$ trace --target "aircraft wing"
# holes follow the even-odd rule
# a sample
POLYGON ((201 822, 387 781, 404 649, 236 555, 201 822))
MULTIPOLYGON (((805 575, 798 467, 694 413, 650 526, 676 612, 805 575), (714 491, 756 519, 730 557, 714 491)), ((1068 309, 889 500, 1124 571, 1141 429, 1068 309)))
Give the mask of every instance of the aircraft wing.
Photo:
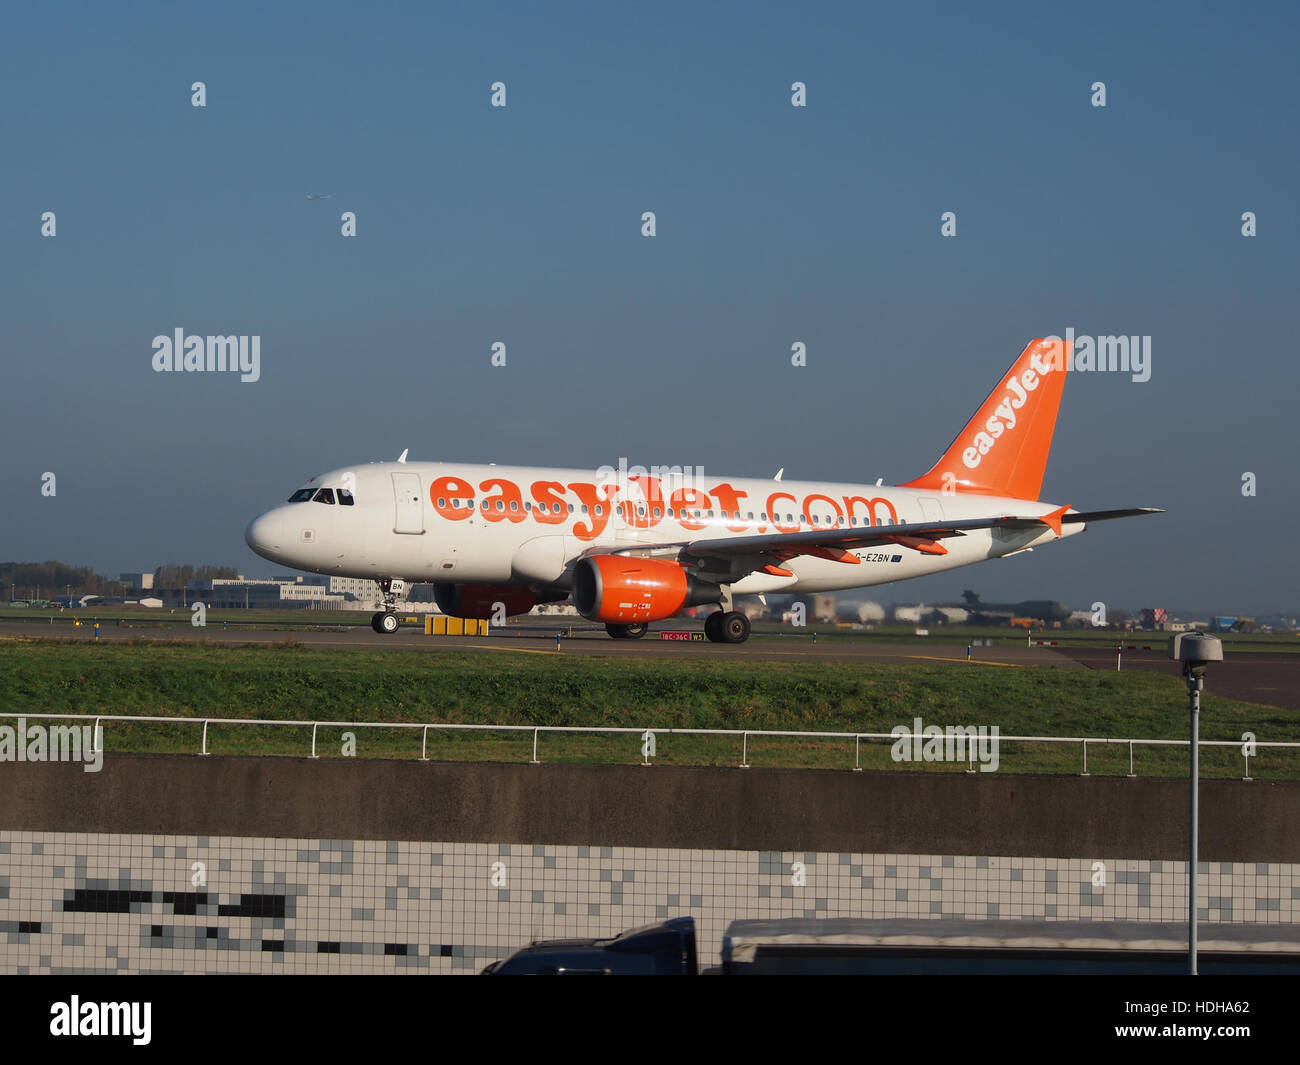
MULTIPOLYGON (((806 555, 857 564, 859 559, 848 552, 852 549, 888 544, 906 547, 922 553, 940 555, 948 553, 941 540, 985 529, 1025 529, 1045 525, 1059 535, 1062 525, 1164 512, 1154 507, 1090 512, 1066 513, 1068 506, 1041 516, 1004 516, 946 521, 867 526, 859 528, 829 528, 787 533, 773 533, 723 538, 712 538, 656 544, 651 549, 657 552, 676 547, 682 555, 705 556, 768 555, 780 560, 806 555)), ((651 545, 638 545, 615 549, 614 553, 644 553, 651 545)))

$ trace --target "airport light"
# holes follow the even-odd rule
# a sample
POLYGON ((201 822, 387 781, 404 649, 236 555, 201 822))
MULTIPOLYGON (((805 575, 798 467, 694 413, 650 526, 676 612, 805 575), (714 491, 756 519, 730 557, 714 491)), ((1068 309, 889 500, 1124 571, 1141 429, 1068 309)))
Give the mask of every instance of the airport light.
POLYGON ((1223 661, 1222 642, 1217 638, 1201 632, 1177 634, 1170 639, 1169 657, 1183 663, 1183 675, 1186 681, 1189 697, 1190 737, 1189 863, 1188 870, 1188 940, 1189 974, 1197 975, 1197 891, 1199 827, 1199 727, 1200 693, 1204 685, 1204 675, 1209 662, 1223 661))

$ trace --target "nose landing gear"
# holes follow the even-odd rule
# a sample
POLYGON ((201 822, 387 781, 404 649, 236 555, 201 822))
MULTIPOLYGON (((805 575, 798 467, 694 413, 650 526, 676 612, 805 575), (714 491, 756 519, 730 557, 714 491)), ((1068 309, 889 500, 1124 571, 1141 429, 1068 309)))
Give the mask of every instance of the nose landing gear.
POLYGON ((379 578, 377 582, 382 593, 384 609, 372 615, 371 624, 376 633, 390 635, 398 631, 400 623, 395 611, 395 605, 398 597, 393 588, 394 579, 390 578, 379 578))

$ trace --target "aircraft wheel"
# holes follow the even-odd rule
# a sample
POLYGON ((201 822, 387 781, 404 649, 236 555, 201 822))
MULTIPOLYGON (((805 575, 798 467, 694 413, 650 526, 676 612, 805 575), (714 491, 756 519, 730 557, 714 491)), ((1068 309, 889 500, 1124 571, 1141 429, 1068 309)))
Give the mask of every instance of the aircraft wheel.
POLYGON ((606 630, 611 637, 617 639, 638 639, 644 636, 648 630, 648 626, 644 623, 620 624, 606 623, 606 630))
POLYGON ((397 632, 400 625, 397 615, 392 612, 379 612, 372 617, 372 626, 379 634, 392 634, 397 632))
POLYGON ((709 615, 706 619, 704 625, 704 631, 707 638, 713 642, 724 642, 724 638, 722 632, 722 620, 724 616, 724 612, 718 611, 709 615))
POLYGON ((745 642, 749 637, 751 630, 751 626, 747 617, 739 612, 734 611, 722 614, 719 626, 722 642, 739 644, 745 642))

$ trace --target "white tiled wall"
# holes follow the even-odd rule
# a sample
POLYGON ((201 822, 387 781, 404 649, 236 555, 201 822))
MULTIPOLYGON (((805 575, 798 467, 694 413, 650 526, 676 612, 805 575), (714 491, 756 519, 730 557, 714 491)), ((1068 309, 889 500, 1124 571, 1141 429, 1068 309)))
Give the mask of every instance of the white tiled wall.
MULTIPOLYGON (((701 964, 716 964, 724 929, 732 919, 787 917, 966 917, 1179 920, 1185 915, 1185 865, 1168 861, 683 850, 642 848, 0 832, 0 968, 7 972, 472 972, 534 938, 608 935, 668 916, 695 915, 701 964), (1093 886, 1096 861, 1104 864, 1105 886, 1093 886), (322 944, 337 944, 337 953, 322 952, 322 944)), ((1300 865, 1216 863, 1202 863, 1204 920, 1289 923, 1300 917, 1300 865)))

